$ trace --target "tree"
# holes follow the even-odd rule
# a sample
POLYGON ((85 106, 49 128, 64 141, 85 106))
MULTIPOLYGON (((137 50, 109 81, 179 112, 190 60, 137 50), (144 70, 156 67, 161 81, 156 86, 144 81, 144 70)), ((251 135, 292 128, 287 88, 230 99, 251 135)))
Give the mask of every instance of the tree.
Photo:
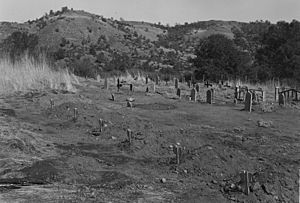
POLYGON ((242 60, 242 52, 239 51, 232 40, 228 39, 225 35, 217 34, 216 35, 212 35, 205 39, 201 41, 199 45, 196 49, 196 58, 192 60, 193 63, 196 68, 195 75, 196 79, 202 79, 203 75, 211 80, 216 81, 220 79, 223 74, 228 76, 235 77, 241 76, 242 72, 240 67, 242 60))
POLYGON ((295 20, 289 23, 282 21, 270 26, 268 30, 263 34, 261 38, 261 42, 262 46, 257 50, 255 60, 256 58, 256 64, 269 72, 268 79, 272 77, 276 77, 284 79, 296 79, 300 81, 299 73, 300 43, 300 22, 295 20))
POLYGON ((0 46, 1 48, 2 53, 9 54, 10 58, 14 61, 19 59, 26 51, 29 55, 33 55, 36 47, 38 43, 38 36, 34 34, 30 34, 26 32, 23 32, 18 31, 14 32, 2 42, 0 46))

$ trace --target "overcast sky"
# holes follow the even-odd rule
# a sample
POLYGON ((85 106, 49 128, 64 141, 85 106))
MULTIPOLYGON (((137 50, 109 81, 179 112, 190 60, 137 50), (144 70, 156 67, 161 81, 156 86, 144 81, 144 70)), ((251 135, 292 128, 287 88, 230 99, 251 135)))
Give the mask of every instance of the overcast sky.
POLYGON ((168 23, 172 25, 176 23, 193 22, 205 20, 231 20, 247 22, 258 20, 268 20, 272 22, 276 22, 281 20, 290 21, 294 19, 300 20, 300 0, 0 0, 0 21, 10 21, 23 22, 41 17, 43 15, 51 9, 55 11, 64 6, 97 14, 118 19, 121 17, 127 20, 132 20, 152 22, 160 22, 164 24, 168 23))

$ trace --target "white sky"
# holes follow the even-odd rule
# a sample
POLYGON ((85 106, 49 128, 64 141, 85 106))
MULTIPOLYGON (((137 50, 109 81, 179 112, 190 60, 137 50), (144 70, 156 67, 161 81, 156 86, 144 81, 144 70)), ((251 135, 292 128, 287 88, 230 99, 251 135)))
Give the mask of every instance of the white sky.
POLYGON ((10 21, 23 22, 41 17, 45 13, 52 9, 54 11, 59 10, 64 6, 78 10, 83 10, 100 15, 117 19, 121 17, 127 20, 131 20, 153 22, 160 22, 164 24, 168 23, 172 25, 176 23, 192 22, 208 20, 231 20, 247 22, 258 20, 268 20, 272 22, 283 20, 290 22, 292 19, 300 20, 300 0, 84 0, 0 0, 0 21, 10 21))

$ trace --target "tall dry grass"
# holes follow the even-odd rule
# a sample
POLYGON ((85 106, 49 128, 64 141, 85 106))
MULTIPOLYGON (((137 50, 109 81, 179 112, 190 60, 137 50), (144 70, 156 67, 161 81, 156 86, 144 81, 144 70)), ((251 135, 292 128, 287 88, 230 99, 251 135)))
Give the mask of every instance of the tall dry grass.
POLYGON ((46 60, 39 60, 39 62, 32 59, 25 55, 19 62, 12 63, 8 58, 0 59, 0 94, 5 94, 20 91, 38 90, 45 89, 57 89, 71 91, 76 91, 72 83, 78 83, 77 78, 66 70, 55 71, 47 64, 46 60))

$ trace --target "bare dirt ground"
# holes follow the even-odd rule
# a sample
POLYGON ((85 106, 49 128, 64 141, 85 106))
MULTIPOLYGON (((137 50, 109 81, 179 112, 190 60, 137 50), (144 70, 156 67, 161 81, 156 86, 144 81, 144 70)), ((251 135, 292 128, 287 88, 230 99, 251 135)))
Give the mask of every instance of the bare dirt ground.
MULTIPOLYGON (((280 107, 276 104, 255 105, 252 113, 241 111, 243 104, 233 105, 233 89, 216 89, 216 99, 213 105, 204 103, 206 87, 201 86, 200 102, 190 102, 184 95, 181 100, 176 97, 174 87, 160 86, 156 87, 157 93, 145 93, 146 85, 136 87, 133 93, 129 92, 129 87, 124 85, 118 93, 115 86, 107 90, 103 89, 103 84, 92 81, 82 81, 77 93, 53 91, 35 92, 24 94, 20 93, 0 98, 0 202, 205 202, 298 202, 299 196, 300 136, 300 118, 299 101, 285 107, 280 107), (239 172, 247 169, 253 176, 253 180, 250 184, 250 195, 242 193, 239 172), (180 165, 176 164, 175 155, 169 146, 178 143, 184 148, 180 165), (125 132, 129 127, 133 132, 133 139, 130 145, 125 132), (131 95, 135 100, 133 108, 127 107, 126 100, 131 95), (106 127, 99 134, 99 118, 103 119, 106 127), (73 121, 73 109, 78 108, 78 119, 73 121), (50 108, 50 99, 54 100, 54 108, 50 108), (116 100, 110 101, 112 91, 116 100)), ((183 94, 188 95, 190 91, 187 87, 183 87, 183 94)), ((272 101, 272 95, 268 95, 268 100, 272 101)))

